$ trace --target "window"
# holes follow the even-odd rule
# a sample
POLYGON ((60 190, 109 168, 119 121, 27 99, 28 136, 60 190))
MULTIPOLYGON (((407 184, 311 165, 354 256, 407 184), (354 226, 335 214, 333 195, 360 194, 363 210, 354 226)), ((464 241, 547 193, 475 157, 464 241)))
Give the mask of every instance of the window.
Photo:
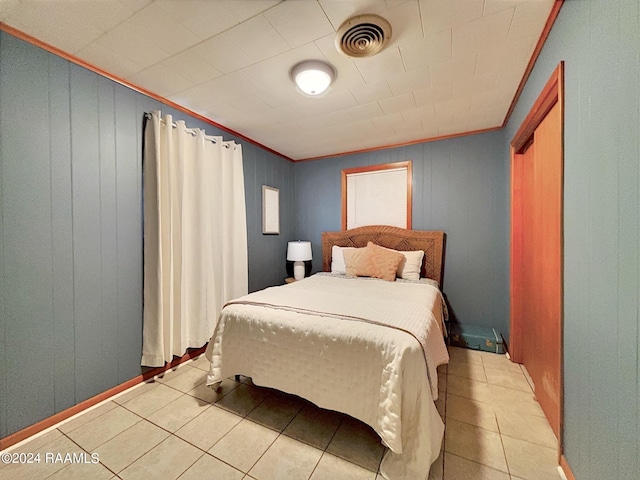
POLYGON ((342 170, 342 229, 349 229, 367 225, 388 225, 411 229, 411 200, 412 192, 411 161, 376 165, 342 170))

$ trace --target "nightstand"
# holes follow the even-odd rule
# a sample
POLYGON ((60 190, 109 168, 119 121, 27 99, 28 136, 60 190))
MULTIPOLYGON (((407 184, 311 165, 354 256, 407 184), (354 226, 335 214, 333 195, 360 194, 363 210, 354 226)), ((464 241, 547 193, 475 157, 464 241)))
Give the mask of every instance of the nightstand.
POLYGON ((285 283, 290 284, 288 283, 292 283, 296 281, 294 277, 289 277, 285 279, 285 283))

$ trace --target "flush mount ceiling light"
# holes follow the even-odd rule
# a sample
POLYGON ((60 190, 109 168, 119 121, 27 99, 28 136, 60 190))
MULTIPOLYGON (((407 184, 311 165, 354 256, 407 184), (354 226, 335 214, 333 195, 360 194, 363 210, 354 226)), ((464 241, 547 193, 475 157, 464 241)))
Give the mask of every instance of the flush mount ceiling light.
POLYGON ((333 66, 325 62, 316 60, 309 60, 298 63, 294 66, 290 73, 292 79, 301 91, 306 95, 315 96, 319 95, 326 91, 336 77, 336 72, 333 66))

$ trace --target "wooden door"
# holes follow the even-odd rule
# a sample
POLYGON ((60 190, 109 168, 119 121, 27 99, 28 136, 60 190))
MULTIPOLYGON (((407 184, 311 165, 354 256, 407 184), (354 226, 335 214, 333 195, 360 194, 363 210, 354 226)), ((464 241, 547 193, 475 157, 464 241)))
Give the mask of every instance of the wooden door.
POLYGON ((512 142, 512 190, 511 327, 510 350, 513 361, 524 364, 534 383, 536 396, 557 438, 561 438, 562 410, 562 176, 562 104, 559 97, 539 103, 544 106, 543 113, 538 115, 533 125, 522 129, 521 136, 512 142))

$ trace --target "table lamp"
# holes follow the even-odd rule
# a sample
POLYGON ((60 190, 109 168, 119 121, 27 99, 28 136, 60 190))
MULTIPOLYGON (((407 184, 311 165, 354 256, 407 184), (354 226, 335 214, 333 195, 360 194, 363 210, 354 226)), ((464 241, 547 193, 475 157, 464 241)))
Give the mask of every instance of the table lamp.
POLYGON ((304 278, 305 274, 305 266, 304 262, 312 260, 311 242, 307 241, 294 241, 292 242, 288 242, 287 255, 287 261, 294 261, 294 276, 295 280, 300 280, 304 278))

